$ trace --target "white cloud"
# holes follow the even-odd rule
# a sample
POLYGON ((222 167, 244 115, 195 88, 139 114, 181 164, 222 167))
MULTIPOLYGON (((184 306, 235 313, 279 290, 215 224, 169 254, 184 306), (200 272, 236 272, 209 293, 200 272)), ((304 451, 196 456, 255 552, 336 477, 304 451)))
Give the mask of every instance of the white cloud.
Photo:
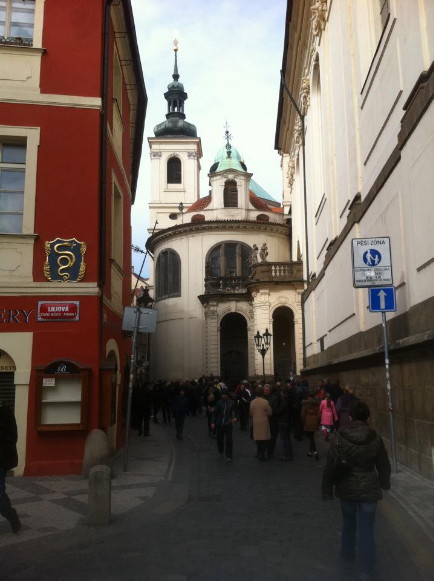
MULTIPOLYGON (((274 142, 285 24, 286 0, 180 0, 176 3, 168 0, 132 0, 136 28, 145 82, 149 100, 145 126, 145 137, 153 136, 153 127, 165 119, 167 105, 163 95, 172 79, 174 56, 172 48, 174 37, 179 40, 178 60, 180 79, 188 95, 185 110, 187 121, 196 125, 203 149, 201 180, 201 197, 208 193, 207 174, 217 151, 224 143, 224 124, 228 121, 234 145, 244 157, 249 171, 268 193, 280 201, 282 189, 279 155, 274 149, 274 142)), ((147 207, 151 182, 148 143, 144 141, 136 203, 133 208, 133 242, 144 248, 147 235, 148 220, 147 207)), ((142 255, 134 255, 134 264, 137 271, 141 267, 142 255)))

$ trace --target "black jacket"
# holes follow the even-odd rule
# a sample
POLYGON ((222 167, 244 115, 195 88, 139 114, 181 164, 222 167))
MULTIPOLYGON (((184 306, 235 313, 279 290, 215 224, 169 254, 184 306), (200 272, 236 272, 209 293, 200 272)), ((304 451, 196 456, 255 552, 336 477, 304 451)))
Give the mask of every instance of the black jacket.
POLYGON ((225 426, 231 424, 232 424, 232 419, 238 419, 238 411, 232 399, 225 399, 221 398, 217 403, 213 411, 212 416, 212 423, 219 427, 225 426))
POLYGON ((15 418, 12 410, 0 401, 0 466, 7 471, 17 466, 18 460, 16 445, 17 439, 17 427, 15 418))
POLYGON ((343 500, 374 501, 381 499, 382 495, 381 489, 388 490, 390 485, 391 468, 387 452, 382 439, 374 430, 364 423, 359 421, 354 421, 340 431, 331 443, 328 452, 326 466, 323 472, 322 493, 325 500, 333 497, 332 471, 336 455, 336 438, 340 438, 342 455, 346 458, 350 466, 350 473, 336 485, 335 492, 336 496, 343 500))

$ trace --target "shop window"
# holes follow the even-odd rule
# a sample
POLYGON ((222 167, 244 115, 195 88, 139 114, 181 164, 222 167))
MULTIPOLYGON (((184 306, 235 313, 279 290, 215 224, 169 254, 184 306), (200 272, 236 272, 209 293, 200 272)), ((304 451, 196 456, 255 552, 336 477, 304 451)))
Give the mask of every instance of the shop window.
POLYGON ((26 159, 26 145, 22 143, 6 142, 0 144, 0 233, 21 233, 23 225, 24 193, 25 187, 26 159))
POLYGON ((88 393, 90 369, 68 360, 56 360, 44 368, 38 368, 36 372, 36 426, 39 431, 82 430, 87 429, 88 403, 88 393))
POLYGON ((0 44, 13 44, 27 46, 33 46, 35 9, 35 0, 0 0, 0 44))
POLYGON ((161 252, 158 257, 156 265, 156 300, 165 299, 180 296, 181 294, 181 262, 178 254, 174 250, 168 249, 161 252))
POLYGON ((181 160, 177 157, 171 157, 167 163, 167 184, 181 184, 182 182, 181 160))
POLYGON ((15 406, 15 391, 14 376, 14 372, 0 372, 0 400, 8 406, 13 410, 15 406))
POLYGON ((238 207, 238 191, 236 182, 233 180, 226 180, 224 188, 224 208, 231 207, 238 207))

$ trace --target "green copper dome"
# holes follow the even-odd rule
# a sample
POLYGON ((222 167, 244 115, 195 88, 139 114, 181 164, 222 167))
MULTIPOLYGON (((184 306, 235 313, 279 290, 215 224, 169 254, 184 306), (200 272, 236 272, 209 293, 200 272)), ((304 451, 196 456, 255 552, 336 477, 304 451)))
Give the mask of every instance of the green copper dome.
POLYGON ((220 172, 229 169, 234 169, 242 172, 246 172, 247 168, 243 161, 243 159, 237 149, 231 146, 223 146, 217 153, 214 159, 214 163, 210 169, 210 173, 220 172), (230 153, 230 157, 228 157, 228 152, 230 153))

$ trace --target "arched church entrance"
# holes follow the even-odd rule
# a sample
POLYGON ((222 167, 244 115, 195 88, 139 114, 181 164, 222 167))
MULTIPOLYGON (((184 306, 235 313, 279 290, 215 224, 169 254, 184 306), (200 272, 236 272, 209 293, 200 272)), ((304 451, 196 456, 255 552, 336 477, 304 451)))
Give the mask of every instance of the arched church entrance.
POLYGON ((13 359, 4 351, 0 350, 0 400, 9 406, 13 411, 15 407, 15 386, 14 377, 16 368, 13 359))
POLYGON ((273 314, 273 343, 274 365, 275 381, 284 381, 296 374, 296 356, 295 345, 294 316, 293 311, 287 307, 283 306, 277 308, 273 314))
POLYGON ((231 313, 223 317, 220 326, 220 375, 223 381, 230 387, 236 386, 242 380, 248 378, 248 351, 247 328, 247 323, 244 317, 238 313, 231 313))

